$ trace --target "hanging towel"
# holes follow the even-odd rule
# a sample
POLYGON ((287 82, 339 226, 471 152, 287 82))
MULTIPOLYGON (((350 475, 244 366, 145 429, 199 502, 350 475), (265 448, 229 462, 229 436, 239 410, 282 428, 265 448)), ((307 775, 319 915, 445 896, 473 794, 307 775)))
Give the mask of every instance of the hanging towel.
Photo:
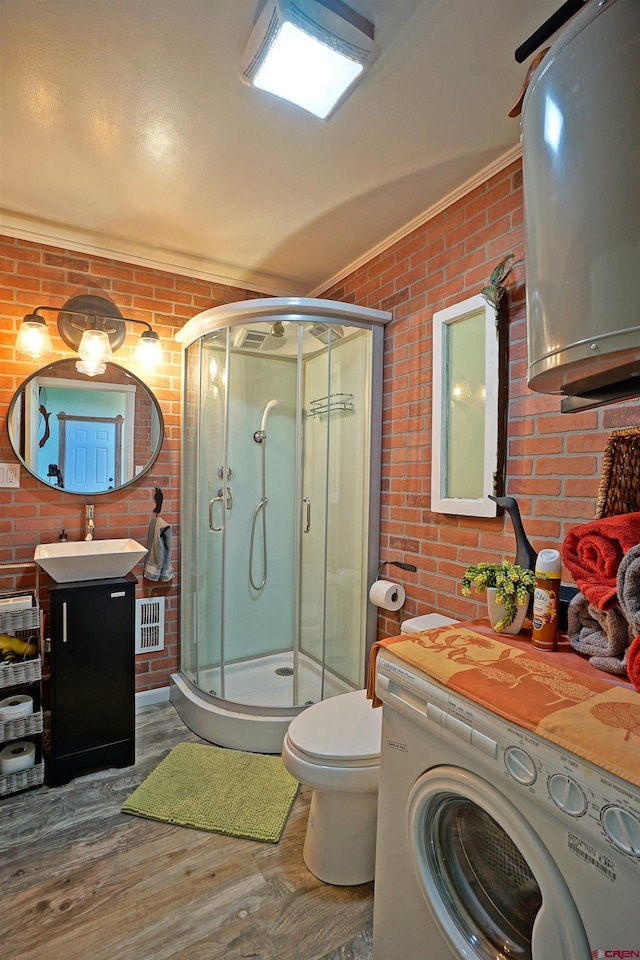
POLYGON ((143 572, 144 578, 153 581, 168 581, 172 579, 174 572, 171 560, 172 538, 171 525, 161 518, 153 516, 150 522, 148 536, 148 552, 143 572))
POLYGON ((623 556, 634 546, 640 543, 640 512, 591 521, 573 528, 565 538, 562 549, 563 561, 574 578, 579 590, 586 596, 590 603, 605 611, 616 604, 617 574, 623 556))

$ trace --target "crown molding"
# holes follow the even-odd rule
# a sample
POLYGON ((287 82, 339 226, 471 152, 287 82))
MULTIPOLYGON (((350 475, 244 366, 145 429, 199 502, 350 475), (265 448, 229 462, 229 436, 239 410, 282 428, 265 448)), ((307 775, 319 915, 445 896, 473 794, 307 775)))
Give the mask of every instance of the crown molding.
POLYGON ((10 211, 0 209, 0 234, 45 246, 61 247, 77 252, 170 273, 277 297, 316 297, 348 276, 438 215, 478 186, 483 184, 522 156, 522 145, 518 144, 450 193, 328 279, 310 291, 300 283, 259 271, 243 271, 226 264, 180 251, 158 248, 151 250, 145 245, 116 238, 105 238, 99 242, 92 234, 59 224, 47 224, 48 229, 40 222, 10 211))
POLYGON ((301 296, 305 295, 305 287, 287 279, 258 271, 234 270, 232 266, 180 251, 156 248, 151 252, 146 245, 120 239, 106 237, 100 242, 91 234, 55 223, 47 224, 47 230, 40 222, 0 208, 0 234, 40 245, 57 247, 89 255, 197 279, 224 286, 229 286, 279 297, 301 296))
POLYGON ((307 293, 306 297, 316 297, 344 279, 376 257, 384 253, 395 244, 437 216, 456 202, 522 157, 522 146, 519 142, 515 147, 484 168, 436 203, 381 242, 313 290, 307 293))

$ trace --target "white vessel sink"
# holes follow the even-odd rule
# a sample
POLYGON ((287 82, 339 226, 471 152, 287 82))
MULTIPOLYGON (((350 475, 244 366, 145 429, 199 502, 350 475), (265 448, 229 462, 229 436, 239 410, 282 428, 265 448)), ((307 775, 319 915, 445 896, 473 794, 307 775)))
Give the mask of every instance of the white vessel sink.
POLYGON ((37 545, 34 554, 34 560, 40 566, 58 583, 120 577, 126 575, 147 552, 146 548, 133 539, 106 539, 99 540, 72 542, 61 542, 37 545))

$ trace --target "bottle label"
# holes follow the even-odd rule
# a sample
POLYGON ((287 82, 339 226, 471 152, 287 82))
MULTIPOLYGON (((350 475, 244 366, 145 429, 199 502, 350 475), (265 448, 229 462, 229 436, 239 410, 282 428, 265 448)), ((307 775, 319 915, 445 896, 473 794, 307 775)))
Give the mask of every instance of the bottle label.
POLYGON ((546 650, 555 650, 557 646, 558 612, 559 606, 559 590, 560 584, 559 580, 552 580, 542 581, 538 578, 533 597, 533 620, 532 641, 533 646, 546 650))
POLYGON ((538 586, 534 589, 533 614, 533 625, 536 630, 542 629, 545 624, 549 624, 553 622, 557 616, 557 612, 555 592, 551 590, 548 591, 538 586))

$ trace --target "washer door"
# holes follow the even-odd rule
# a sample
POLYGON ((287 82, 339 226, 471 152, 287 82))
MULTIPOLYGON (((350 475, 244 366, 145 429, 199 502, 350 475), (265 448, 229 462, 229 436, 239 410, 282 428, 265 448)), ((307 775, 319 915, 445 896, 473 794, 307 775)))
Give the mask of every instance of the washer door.
POLYGON ((407 829, 410 853, 420 889, 443 936, 455 957, 473 960, 588 960, 591 956, 586 934, 571 893, 545 845, 516 808, 486 781, 460 768, 443 766, 425 773, 415 784, 408 798, 407 829))

